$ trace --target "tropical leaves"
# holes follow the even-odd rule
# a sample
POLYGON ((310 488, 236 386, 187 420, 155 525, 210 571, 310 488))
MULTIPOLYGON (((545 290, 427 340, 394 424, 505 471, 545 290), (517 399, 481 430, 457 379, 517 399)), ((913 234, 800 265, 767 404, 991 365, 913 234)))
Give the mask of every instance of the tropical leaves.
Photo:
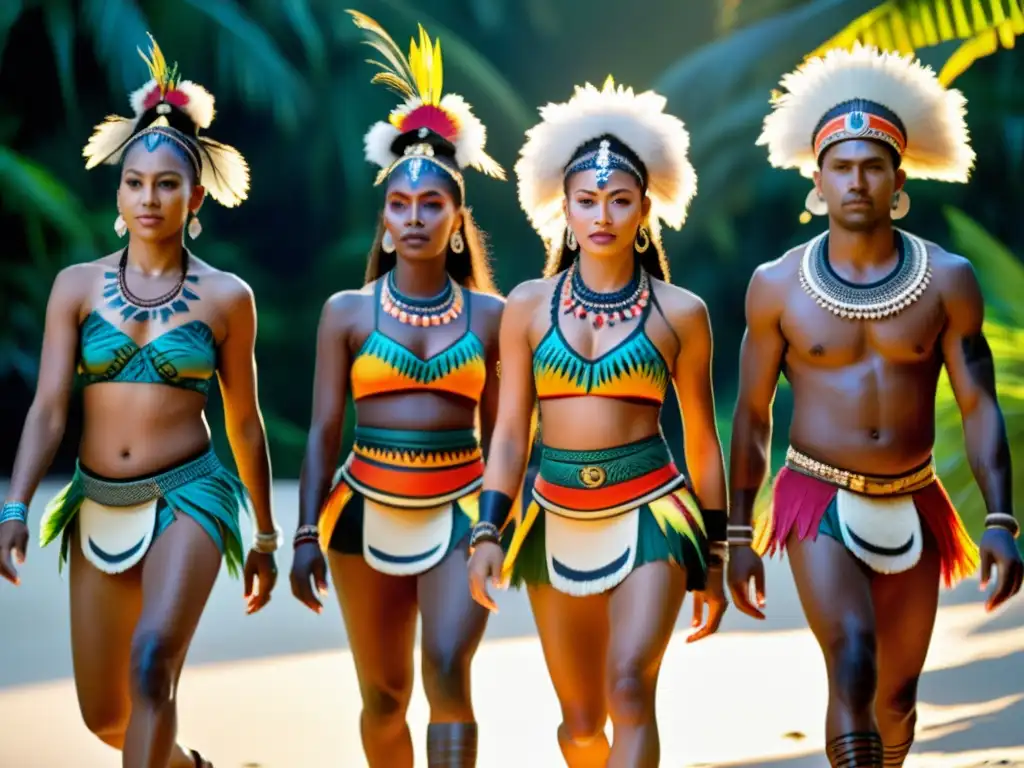
MULTIPOLYGON (((989 318, 983 326, 995 359, 997 392, 1004 416, 1010 447, 1024 445, 1024 312, 1019 299, 1024 295, 1024 265, 1003 245, 963 212, 954 208, 946 208, 945 213, 955 250, 972 262, 982 286, 989 318)), ((953 501, 965 517, 973 534, 978 534, 982 527, 985 508, 965 454, 960 413, 947 377, 943 374, 938 388, 936 404, 936 459, 939 472, 953 501)), ((1024 509, 1024 465, 1017 455, 1013 480, 1015 509, 1024 509)))
POLYGON ((923 48, 933 47, 949 41, 961 41, 959 47, 947 58, 939 71, 939 79, 948 86, 975 61, 1002 48, 1013 49, 1016 37, 1024 34, 1024 0, 888 0, 857 19, 808 55, 819 55, 832 48, 849 48, 856 42, 913 55, 923 48))

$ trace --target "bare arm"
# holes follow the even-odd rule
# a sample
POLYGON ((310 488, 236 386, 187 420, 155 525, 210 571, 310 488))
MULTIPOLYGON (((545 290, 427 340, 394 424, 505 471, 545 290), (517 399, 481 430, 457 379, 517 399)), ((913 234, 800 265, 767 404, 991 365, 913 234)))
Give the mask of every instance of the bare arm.
POLYGON ((491 444, 498 412, 500 376, 500 352, 499 343, 500 325, 504 307, 503 303, 489 314, 486 335, 484 339, 486 347, 486 380, 479 407, 482 447, 485 458, 489 458, 491 444))
POLYGON ((732 438, 730 450, 730 482, 731 506, 730 525, 749 526, 752 520, 755 500, 765 480, 769 467, 772 426, 772 406, 777 388, 785 346, 780 326, 781 300, 765 271, 765 266, 754 272, 748 289, 745 310, 747 327, 741 343, 738 397, 734 413, 732 438))
POLYGON ((328 495, 333 474, 340 452, 349 377, 350 357, 347 341, 346 315, 357 310, 353 303, 359 299, 351 294, 336 294, 327 301, 322 311, 318 329, 311 424, 300 479, 300 525, 316 525, 321 509, 328 495))
POLYGON ((275 528, 271 504, 271 468, 264 425, 258 401, 256 364, 254 355, 257 321, 254 297, 248 286, 242 283, 242 287, 232 301, 227 314, 228 332, 219 349, 218 374, 224 405, 226 431, 240 476, 252 499, 258 531, 271 534, 275 528))
POLYGON ((38 381, 34 398, 25 419, 8 492, 8 500, 29 504, 39 484, 49 467, 63 437, 76 367, 82 285, 86 279, 83 266, 74 266, 60 272, 54 282, 47 307, 38 381))
POLYGON ((675 383, 684 429, 684 448, 688 472, 695 491, 704 509, 726 512, 727 496, 723 455, 716 420, 711 370, 713 351, 712 331, 706 305, 698 300, 675 329, 678 337, 684 340, 675 363, 675 383))
POLYGON ((974 271, 969 262, 963 261, 956 264, 945 299, 947 323, 942 339, 942 351, 950 383, 962 416, 968 459, 989 513, 1013 514, 1011 457, 1003 415, 997 401, 994 364, 991 350, 983 332, 984 308, 982 295, 974 271))
MULTIPOLYGON (((509 296, 500 327, 501 387, 496 419, 484 479, 484 490, 500 492, 514 499, 522 480, 528 458, 531 419, 536 397, 532 371, 532 351, 529 344, 528 333, 536 302, 537 284, 528 283, 514 289, 509 296)), ((500 526, 505 521, 491 521, 500 526)))

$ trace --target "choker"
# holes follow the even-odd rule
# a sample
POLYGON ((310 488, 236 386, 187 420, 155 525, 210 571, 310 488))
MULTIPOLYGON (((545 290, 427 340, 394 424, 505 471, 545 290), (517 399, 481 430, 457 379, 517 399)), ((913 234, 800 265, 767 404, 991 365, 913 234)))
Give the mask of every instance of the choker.
POLYGON ((587 287, 580 274, 578 258, 569 268, 568 273, 563 279, 561 301, 564 313, 573 315, 582 320, 590 317, 594 328, 599 329, 606 326, 613 326, 618 321, 624 322, 640 316, 650 300, 650 277, 637 261, 633 277, 629 283, 620 290, 610 293, 599 293, 587 287))
POLYGON ((931 280, 931 269, 926 245, 922 240, 901 230, 896 230, 896 246, 899 252, 898 264, 887 276, 876 282, 867 284, 855 284, 844 279, 835 272, 828 260, 828 232, 823 233, 809 242, 804 250, 799 272, 800 283, 805 292, 813 298, 819 306, 840 317, 854 320, 877 319, 894 316, 913 304, 923 295, 931 280))
POLYGON ((460 316, 463 307, 464 299, 462 287, 449 277, 447 283, 440 293, 435 296, 424 299, 406 296, 399 291, 396 284, 395 272, 393 268, 382 281, 380 296, 380 303, 383 311, 400 322, 415 326, 430 326, 447 325, 460 316))

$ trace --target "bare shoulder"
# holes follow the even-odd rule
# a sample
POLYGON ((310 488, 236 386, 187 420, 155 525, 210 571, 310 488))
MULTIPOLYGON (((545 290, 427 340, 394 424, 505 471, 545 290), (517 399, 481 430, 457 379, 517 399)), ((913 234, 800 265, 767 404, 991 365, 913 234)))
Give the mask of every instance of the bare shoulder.
POLYGON ((751 276, 749 287, 750 291, 785 291, 793 284, 793 280, 797 278, 800 266, 800 262, 807 243, 803 243, 789 250, 776 259, 763 263, 757 266, 751 276))
POLYGON ((506 306, 506 299, 500 295, 489 293, 480 292, 475 290, 468 290, 472 304, 473 313, 479 313, 489 318, 499 319, 506 306))
POLYGON ((80 305, 87 301, 98 281, 102 280, 111 267, 116 266, 116 260, 112 261, 108 256, 93 261, 74 264, 62 268, 54 278, 51 288, 51 297, 58 299, 64 304, 80 305))
POLYGON ((374 311, 374 297, 371 284, 362 288, 340 291, 333 294, 325 301, 321 314, 321 326, 339 332, 347 332, 358 318, 374 311))
POLYGON ((681 287, 653 278, 651 282, 652 291, 662 311, 673 326, 677 327, 708 323, 708 309, 704 300, 694 293, 681 287))
POLYGON ((969 260, 962 256, 951 253, 934 243, 926 242, 933 282, 945 296, 962 294, 966 291, 977 292, 978 281, 973 265, 969 260))
POLYGON ((549 278, 542 278, 526 281, 517 285, 509 294, 506 302, 507 312, 527 316, 550 301, 557 280, 557 276, 549 278))

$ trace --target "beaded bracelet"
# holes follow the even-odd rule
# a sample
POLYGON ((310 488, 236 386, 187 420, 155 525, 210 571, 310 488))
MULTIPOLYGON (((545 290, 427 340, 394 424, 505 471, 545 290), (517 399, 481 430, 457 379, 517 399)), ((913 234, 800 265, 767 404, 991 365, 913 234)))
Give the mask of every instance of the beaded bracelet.
POLYGON ((270 533, 265 533, 257 531, 254 536, 252 550, 262 554, 274 554, 280 546, 283 540, 282 530, 275 525, 274 531, 270 533))
POLYGON ((1012 534, 1013 538, 1018 538, 1020 534, 1020 523, 1012 514, 1004 513, 989 513, 985 519, 985 524, 986 528, 1001 528, 1006 530, 1012 534))
POLYGON ((480 542, 489 541, 495 543, 500 543, 500 529, 494 524, 487 521, 480 521, 474 527, 470 536, 470 541, 469 545, 471 549, 476 547, 480 542))
POLYGON ((754 530, 752 525, 739 525, 729 524, 727 527, 727 541, 730 546, 750 546, 753 542, 753 536, 754 530))
POLYGON ((305 524, 297 528, 293 538, 293 548, 296 548, 302 544, 310 542, 319 542, 319 533, 318 526, 313 524, 305 524))
POLYGON ((21 502, 5 502, 0 510, 0 524, 12 521, 26 523, 28 516, 28 509, 27 505, 21 502))

